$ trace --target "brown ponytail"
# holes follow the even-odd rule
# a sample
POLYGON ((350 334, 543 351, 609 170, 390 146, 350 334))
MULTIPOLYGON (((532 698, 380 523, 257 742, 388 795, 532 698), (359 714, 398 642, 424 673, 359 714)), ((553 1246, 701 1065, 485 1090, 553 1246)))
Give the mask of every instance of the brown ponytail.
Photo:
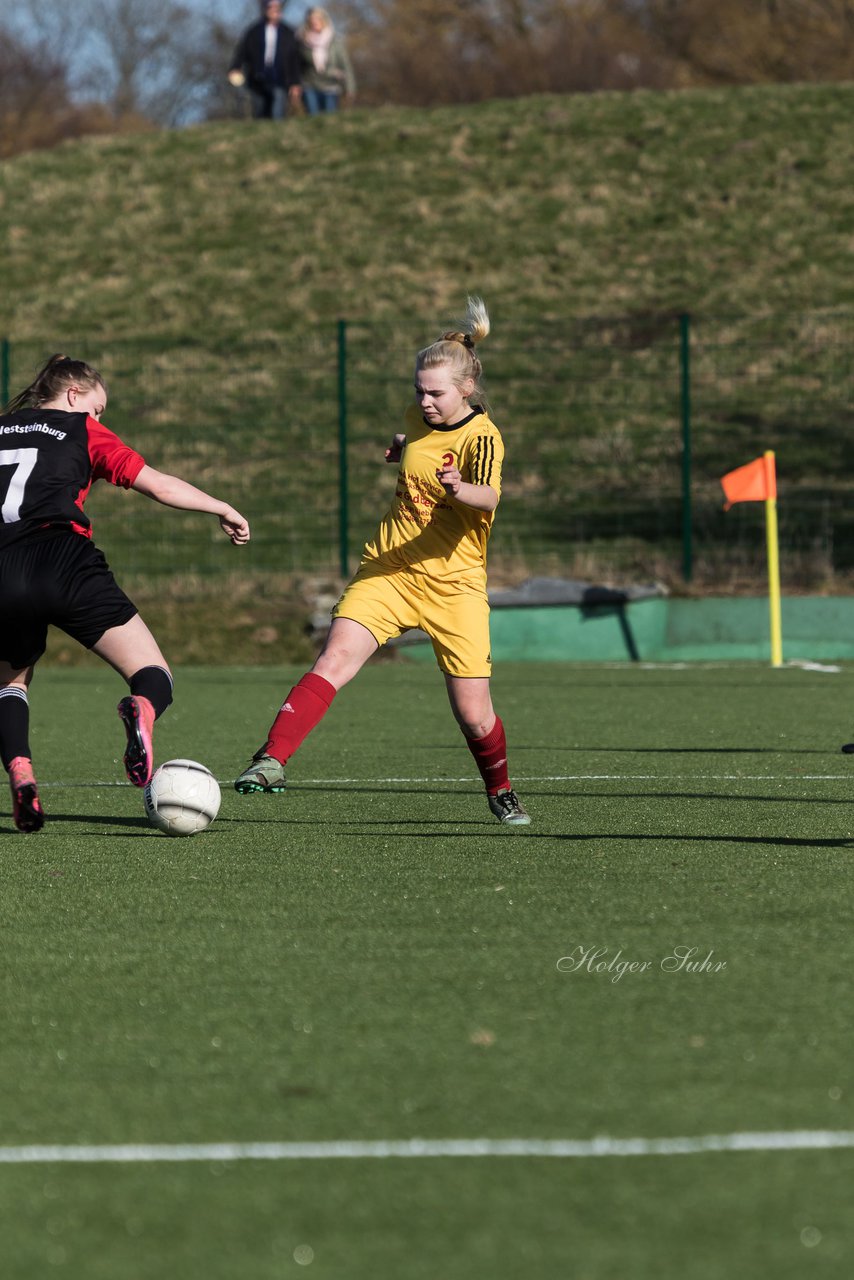
POLYGON ((5 407, 5 412, 13 412, 22 408, 38 408, 53 400, 69 386, 75 385, 88 390, 100 385, 106 392, 106 385, 99 372, 83 361, 73 359, 60 352, 50 357, 30 385, 17 394, 5 407))

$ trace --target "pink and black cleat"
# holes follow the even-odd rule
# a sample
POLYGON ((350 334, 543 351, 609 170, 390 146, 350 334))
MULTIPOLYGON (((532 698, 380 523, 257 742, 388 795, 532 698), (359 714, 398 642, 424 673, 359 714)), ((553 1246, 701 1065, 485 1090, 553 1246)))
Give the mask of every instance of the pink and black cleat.
POLYGON ((120 701, 117 708, 118 714, 124 725, 127 735, 127 745, 124 756, 124 765, 128 779, 135 786, 142 788, 150 781, 153 769, 153 748, 152 731, 155 718, 153 706, 148 699, 140 696, 128 695, 120 701))
POLYGON ((17 757, 9 764, 9 776, 13 809, 13 818, 16 828, 23 833, 33 833, 39 831, 44 826, 45 816, 39 798, 31 760, 24 757, 17 757))

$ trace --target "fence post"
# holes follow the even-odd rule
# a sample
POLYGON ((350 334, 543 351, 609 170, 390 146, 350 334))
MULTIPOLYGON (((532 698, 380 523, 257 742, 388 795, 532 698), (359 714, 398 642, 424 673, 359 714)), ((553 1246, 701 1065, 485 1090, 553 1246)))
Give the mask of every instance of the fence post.
POLYGON ((348 554, 349 532, 347 448, 348 425, 347 416, 347 321, 339 318, 337 328, 338 413, 338 443, 339 507, 339 564, 341 576, 346 578, 348 574, 348 554))
POLYGON ((10 396, 10 340, 5 336, 0 342, 0 407, 8 403, 10 396))
POLYGON ((683 577, 686 582, 691 582, 693 566, 692 531, 692 458, 691 417, 690 314, 684 313, 679 316, 680 334, 680 405, 682 440, 682 523, 683 577))

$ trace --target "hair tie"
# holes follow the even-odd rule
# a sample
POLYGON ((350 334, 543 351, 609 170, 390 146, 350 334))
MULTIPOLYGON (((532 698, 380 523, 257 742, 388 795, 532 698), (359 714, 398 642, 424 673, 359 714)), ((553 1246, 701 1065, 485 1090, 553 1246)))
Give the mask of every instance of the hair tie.
POLYGON ((447 341, 454 341, 458 342, 469 350, 473 350, 475 345, 471 335, 459 331, 447 331, 442 336, 442 340, 447 341))

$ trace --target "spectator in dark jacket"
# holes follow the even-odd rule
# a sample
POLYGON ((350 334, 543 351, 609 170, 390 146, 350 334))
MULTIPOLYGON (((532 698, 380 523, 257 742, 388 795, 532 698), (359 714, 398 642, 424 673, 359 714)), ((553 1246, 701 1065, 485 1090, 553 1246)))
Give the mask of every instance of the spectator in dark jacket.
POLYGON ((301 62, 299 48, 293 29, 281 21, 283 6, 280 0, 261 0, 262 17, 246 29, 235 50, 229 72, 229 79, 234 86, 245 85, 251 96, 253 117, 266 119, 283 118, 287 114, 289 105, 298 102, 301 96, 301 62))

